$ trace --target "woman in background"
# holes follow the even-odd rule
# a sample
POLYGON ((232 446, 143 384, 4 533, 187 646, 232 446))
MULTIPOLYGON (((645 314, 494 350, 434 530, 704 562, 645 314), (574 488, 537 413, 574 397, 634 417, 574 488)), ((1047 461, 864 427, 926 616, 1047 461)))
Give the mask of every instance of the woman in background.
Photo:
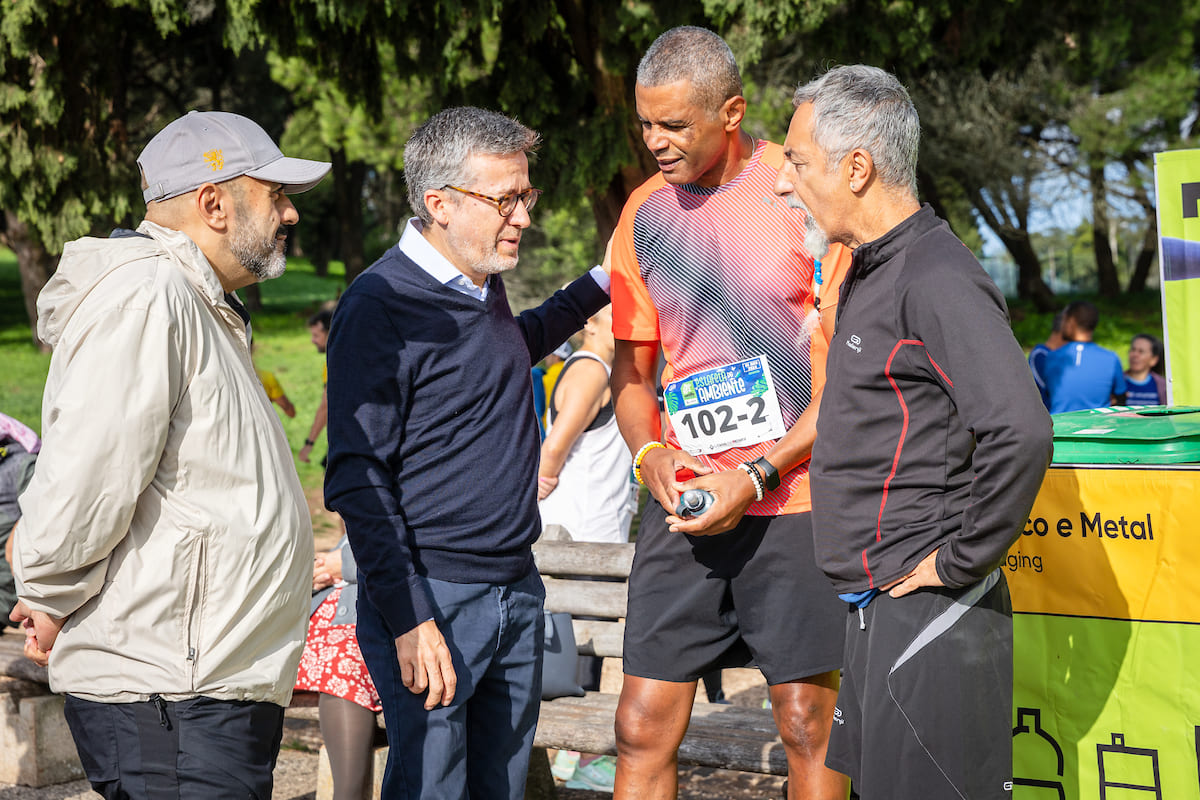
POLYGON ((606 307, 586 322, 581 347, 569 356, 547 401, 547 434, 542 446, 538 475, 539 509, 543 525, 561 524, 575 541, 627 542, 636 500, 630 480, 631 455, 617 427, 608 383, 615 345, 611 329, 611 307, 606 307))
POLYGON ((1164 374, 1163 349, 1161 341, 1150 334, 1138 333, 1131 341, 1128 359, 1129 367, 1125 373, 1127 389, 1126 400, 1127 405, 1159 405, 1167 403, 1167 394, 1164 374))
POLYGON ((343 538, 333 550, 315 556, 312 610, 295 690, 320 692, 318 702, 320 729, 329 760, 334 787, 334 800, 361 800, 371 768, 372 751, 376 732, 376 715, 382 707, 358 646, 356 630, 357 569, 347 538, 343 538))

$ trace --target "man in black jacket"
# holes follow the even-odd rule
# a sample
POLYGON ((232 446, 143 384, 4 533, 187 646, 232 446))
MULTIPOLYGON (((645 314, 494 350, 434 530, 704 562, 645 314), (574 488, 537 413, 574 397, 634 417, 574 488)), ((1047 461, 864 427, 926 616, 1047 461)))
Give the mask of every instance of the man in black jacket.
POLYGON ((1050 420, 1010 328, 1002 296, 969 251, 916 195, 915 173, 920 124, 910 98, 894 76, 874 67, 839 67, 797 90, 776 192, 804 205, 825 236, 854 250, 852 267, 843 285, 811 467, 815 548, 818 562, 848 605, 844 669, 826 765, 849 774, 863 799, 1009 798, 1011 790, 1012 621, 1007 587, 999 567, 1027 517, 1050 459, 1050 420))

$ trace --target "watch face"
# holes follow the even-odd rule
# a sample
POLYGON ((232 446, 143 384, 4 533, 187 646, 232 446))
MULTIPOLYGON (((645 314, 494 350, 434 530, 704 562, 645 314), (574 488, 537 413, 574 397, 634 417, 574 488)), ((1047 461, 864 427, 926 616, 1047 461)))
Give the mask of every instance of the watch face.
POLYGON ((755 465, 761 470, 767 490, 773 490, 779 486, 780 481, 778 472, 765 457, 760 457, 755 461, 755 465))

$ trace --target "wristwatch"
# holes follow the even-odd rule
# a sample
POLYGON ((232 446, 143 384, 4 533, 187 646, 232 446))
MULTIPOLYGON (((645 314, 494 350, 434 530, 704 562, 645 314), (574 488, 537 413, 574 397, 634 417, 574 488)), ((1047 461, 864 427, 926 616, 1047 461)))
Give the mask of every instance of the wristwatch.
POLYGON ((767 491, 775 490, 780 484, 780 478, 778 470, 763 456, 757 459, 752 463, 759 471, 763 478, 767 491))
POLYGON ((306 438, 304 441, 304 446, 311 447, 315 445, 315 441, 311 439, 306 438))

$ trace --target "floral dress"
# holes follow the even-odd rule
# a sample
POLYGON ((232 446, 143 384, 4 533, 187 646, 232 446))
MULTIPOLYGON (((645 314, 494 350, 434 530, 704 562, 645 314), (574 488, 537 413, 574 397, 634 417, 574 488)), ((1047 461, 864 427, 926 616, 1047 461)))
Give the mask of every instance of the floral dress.
POLYGON ((357 641, 355 624, 333 624, 342 591, 340 587, 333 590, 311 615, 295 688, 298 691, 314 691, 345 699, 376 712, 383 710, 379 698, 365 664, 357 641))

